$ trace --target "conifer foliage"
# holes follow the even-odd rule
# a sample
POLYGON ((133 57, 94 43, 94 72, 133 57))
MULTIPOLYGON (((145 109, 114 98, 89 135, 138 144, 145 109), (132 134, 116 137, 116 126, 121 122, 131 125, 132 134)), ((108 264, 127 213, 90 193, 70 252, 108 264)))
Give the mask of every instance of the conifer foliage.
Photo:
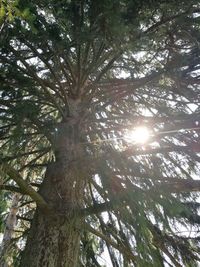
POLYGON ((200 222, 199 207, 200 178, 199 180, 200 146, 199 142, 200 126, 199 91, 200 75, 200 5, 198 0, 185 1, 129 0, 36 0, 1 1, 0 18, 0 160, 1 167, 0 176, 0 228, 3 238, 1 249, 1 266, 86 267, 98 266, 131 267, 198 266, 200 245, 199 226, 200 222), (130 140, 129 132, 140 127, 146 127, 149 132, 148 141, 141 143, 130 140), (34 257, 37 253, 40 260, 36 262, 34 257), (33 258, 28 251, 33 247, 33 258), (49 229, 42 232, 43 224, 49 229))

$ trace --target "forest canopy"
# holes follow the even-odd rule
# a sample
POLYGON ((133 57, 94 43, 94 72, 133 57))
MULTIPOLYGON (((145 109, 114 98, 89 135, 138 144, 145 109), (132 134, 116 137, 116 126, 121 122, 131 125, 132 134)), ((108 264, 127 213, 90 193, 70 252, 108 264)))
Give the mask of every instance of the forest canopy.
POLYGON ((199 208, 200 181, 199 177, 200 147, 199 139, 200 129, 199 89, 200 77, 200 5, 198 0, 184 1, 140 0, 35 0, 20 0, 16 1, 0 0, 0 188, 0 231, 2 235, 0 266, 33 267, 91 267, 96 266, 133 267, 196 267, 200 261, 199 208))

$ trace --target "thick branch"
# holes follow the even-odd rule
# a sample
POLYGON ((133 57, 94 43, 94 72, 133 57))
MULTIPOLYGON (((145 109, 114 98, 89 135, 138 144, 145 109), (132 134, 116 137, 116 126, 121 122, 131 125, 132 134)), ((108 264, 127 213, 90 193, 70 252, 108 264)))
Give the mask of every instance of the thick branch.
POLYGON ((19 187, 23 193, 28 195, 37 203, 38 207, 42 208, 43 209, 48 210, 49 208, 47 204, 40 194, 33 189, 21 176, 15 169, 8 164, 3 164, 3 169, 4 173, 8 174, 10 177, 10 178, 14 180, 19 187))

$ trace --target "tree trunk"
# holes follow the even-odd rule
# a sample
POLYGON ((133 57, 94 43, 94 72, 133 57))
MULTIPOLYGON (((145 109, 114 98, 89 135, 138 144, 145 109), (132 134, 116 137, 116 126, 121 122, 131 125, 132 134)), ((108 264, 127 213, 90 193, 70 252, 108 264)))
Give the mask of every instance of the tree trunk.
POLYGON ((47 216, 41 212, 37 212, 34 219, 28 239, 26 248, 22 258, 21 267, 73 267, 77 267, 80 238, 80 221, 75 218, 70 220, 59 218, 51 218, 47 216))
POLYGON ((11 244, 15 226, 16 226, 16 216, 18 209, 18 204, 20 197, 21 196, 17 193, 16 193, 13 195, 12 202, 8 216, 6 220, 5 227, 5 229, 1 246, 0 251, 0 266, 2 267, 6 267, 11 266, 8 262, 9 255, 9 251, 11 244))
POLYGON ((81 218, 75 212, 82 207, 85 182, 85 177, 79 160, 82 154, 82 150, 79 145, 79 139, 77 135, 79 132, 75 127, 65 123, 60 125, 57 131, 57 135, 55 143, 56 158, 56 162, 50 163, 47 169, 44 181, 41 186, 39 192, 54 211, 54 213, 46 213, 37 208, 27 240, 27 244, 22 256, 21 267, 78 267, 78 257, 82 224, 81 218))

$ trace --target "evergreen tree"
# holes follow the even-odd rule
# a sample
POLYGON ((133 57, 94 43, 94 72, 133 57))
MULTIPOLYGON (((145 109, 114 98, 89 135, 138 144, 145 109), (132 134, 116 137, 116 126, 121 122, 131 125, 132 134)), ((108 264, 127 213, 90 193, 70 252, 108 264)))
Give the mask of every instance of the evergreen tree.
POLYGON ((200 46, 200 6, 197 0, 186 1, 138 0, 49 0, 35 1, 20 0, 16 1, 1 1, 1 10, 13 6, 12 19, 6 19, 6 13, 1 13, 0 60, 0 135, 1 187, 0 210, 1 214, 0 231, 10 238, 1 250, 1 266, 40 267, 77 267, 108 266, 105 259, 114 267, 132 267, 197 266, 199 259, 199 202, 200 180, 198 180, 200 156, 199 132, 200 128, 199 92, 200 46), (140 144, 137 139, 131 142, 129 131, 147 128, 150 134, 149 139, 140 144), (13 213, 13 199, 17 197, 16 209, 13 213), (3 229, 10 224, 12 229, 3 229))

